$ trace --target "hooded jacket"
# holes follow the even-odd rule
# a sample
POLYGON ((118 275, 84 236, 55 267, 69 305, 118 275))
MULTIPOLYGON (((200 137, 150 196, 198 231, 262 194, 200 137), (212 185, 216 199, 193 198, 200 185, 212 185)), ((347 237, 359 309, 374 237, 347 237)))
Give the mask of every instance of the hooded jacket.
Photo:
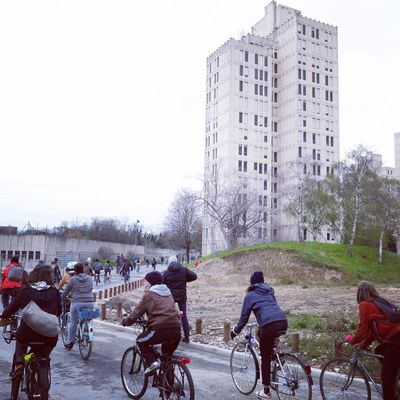
POLYGON ((244 299, 240 318, 239 322, 234 329, 235 333, 239 334, 247 323, 252 310, 260 327, 262 327, 273 322, 287 320, 286 315, 278 305, 274 293, 274 289, 266 283, 258 283, 250 287, 244 299))
POLYGON ((93 287, 93 283, 92 278, 84 273, 80 273, 80 274, 73 276, 70 280, 65 290, 62 295, 62 301, 64 302, 70 292, 72 293, 72 303, 93 303, 93 292, 92 294, 93 287))
MULTIPOLYGON (((59 291, 53 286, 46 285, 43 281, 38 283, 29 285, 22 287, 18 294, 3 312, 1 317, 8 318, 15 314, 20 308, 24 308, 30 301, 34 301, 43 311, 59 316, 61 313, 61 299, 59 291)), ((18 328, 16 334, 17 341, 24 343, 35 342, 43 342, 49 345, 55 346, 57 342, 57 337, 47 337, 39 334, 32 329, 22 320, 18 328)))
POLYGON ((163 278, 163 283, 166 284, 171 291, 173 297, 176 302, 187 299, 186 286, 186 282, 191 282, 197 279, 197 274, 191 271, 177 262, 172 262, 164 273, 163 278))
POLYGON ((128 317, 128 325, 132 323, 137 319, 146 314, 148 319, 147 324, 147 328, 153 329, 181 327, 181 323, 177 311, 175 307, 175 303, 170 291, 166 285, 162 284, 158 285, 153 285, 143 296, 139 303, 128 317))

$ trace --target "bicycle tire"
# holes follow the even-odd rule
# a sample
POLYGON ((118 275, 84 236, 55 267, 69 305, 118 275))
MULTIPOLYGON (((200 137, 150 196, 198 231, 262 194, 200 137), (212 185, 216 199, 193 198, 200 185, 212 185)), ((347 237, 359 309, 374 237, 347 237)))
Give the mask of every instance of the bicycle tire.
POLYGON ((400 400, 400 370, 398 370, 396 378, 396 397, 397 395, 396 399, 399 400, 400 400))
POLYGON ((60 331, 61 336, 64 346, 67 342, 68 338, 68 321, 70 313, 68 312, 69 313, 65 313, 62 317, 60 331))
POLYGON ((88 324, 86 319, 84 319, 79 321, 79 328, 78 328, 81 333, 81 334, 78 340, 79 351, 81 356, 83 360, 88 360, 92 352, 93 344, 89 337, 89 329, 88 324))
POLYGON ((245 342, 239 342, 233 347, 230 358, 230 372, 234 384, 240 393, 247 395, 251 393, 255 390, 260 373, 258 361, 254 350, 245 342))
POLYGON ((282 366, 277 363, 276 362, 272 372, 272 377, 271 388, 276 391, 277 396, 279 400, 287 400, 297 398, 304 400, 311 400, 312 396, 312 379, 308 374, 304 363, 296 354, 281 352, 279 355, 282 366))
POLYGON ((132 346, 127 349, 124 353, 121 362, 120 372, 121 374, 121 378, 124 389, 130 398, 135 399, 139 399, 143 396, 147 389, 148 382, 148 378, 144 374, 145 369, 144 365, 144 361, 141 355, 138 351, 136 346, 132 346))
POLYGON ((327 362, 322 368, 320 376, 320 390, 323 400, 331 400, 344 398, 344 396, 356 400, 371 400, 371 390, 365 373, 357 366, 351 363, 350 360, 342 358, 336 358, 327 362))
POLYGON ((188 367, 184 364, 183 364, 178 360, 172 360, 170 364, 164 372, 161 384, 161 396, 163 400, 178 400, 182 399, 187 400, 194 400, 195 398, 194 384, 192 376, 188 367))

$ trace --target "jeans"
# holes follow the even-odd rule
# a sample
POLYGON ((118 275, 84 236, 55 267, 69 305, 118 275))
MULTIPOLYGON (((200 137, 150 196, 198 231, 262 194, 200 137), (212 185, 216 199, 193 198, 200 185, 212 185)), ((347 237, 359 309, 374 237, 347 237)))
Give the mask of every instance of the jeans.
POLYGON ((182 328, 183 326, 184 336, 185 338, 189 338, 189 324, 187 316, 186 299, 180 299, 176 301, 178 305, 180 311, 182 311, 182 328))
POLYGON ((260 341, 261 366, 262 376, 262 382, 264 386, 270 386, 271 365, 271 357, 275 340, 277 336, 277 332, 282 331, 286 331, 288 327, 288 324, 286 320, 276 321, 261 327, 259 331, 260 341))
POLYGON ((4 309, 8 306, 10 301, 10 297, 13 298, 17 295, 20 289, 21 288, 6 288, 2 290, 2 299, 3 309, 4 309))
POLYGON ((157 358, 151 346, 157 344, 162 344, 161 349, 161 353, 164 355, 172 355, 178 346, 180 341, 181 334, 180 333, 180 327, 176 328, 163 328, 155 330, 149 329, 139 335, 136 340, 137 345, 139 348, 142 355, 148 366, 155 362, 157 358))
POLYGON ((77 326, 78 324, 78 308, 86 307, 93 307, 93 302, 89 303, 71 303, 70 310, 70 315, 68 323, 68 338, 67 343, 73 343, 75 338, 77 326))

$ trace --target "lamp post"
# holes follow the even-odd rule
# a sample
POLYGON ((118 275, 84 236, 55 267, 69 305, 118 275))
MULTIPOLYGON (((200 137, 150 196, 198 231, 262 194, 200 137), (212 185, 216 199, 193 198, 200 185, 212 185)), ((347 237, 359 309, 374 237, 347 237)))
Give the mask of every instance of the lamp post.
POLYGON ((137 256, 137 236, 138 230, 137 232, 137 227, 140 222, 139 220, 136 220, 135 227, 135 232, 134 230, 135 236, 135 253, 136 253, 135 255, 137 256))

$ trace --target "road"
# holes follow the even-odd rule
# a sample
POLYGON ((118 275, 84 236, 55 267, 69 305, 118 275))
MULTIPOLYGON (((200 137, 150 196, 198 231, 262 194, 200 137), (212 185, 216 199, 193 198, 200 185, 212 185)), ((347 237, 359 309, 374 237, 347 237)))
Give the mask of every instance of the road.
MULTIPOLYGON (((61 339, 53 352, 51 364, 52 372, 52 381, 51 394, 53 400, 85 400, 91 398, 99 400, 105 399, 114 400, 128 399, 121 383, 119 368, 122 355, 125 349, 133 343, 134 336, 130 329, 102 322, 96 320, 95 327, 95 340, 93 352, 91 358, 86 362, 82 360, 79 354, 79 350, 75 348, 70 352, 64 349, 61 339)), ((196 400, 231 400, 256 399, 256 391, 248 396, 241 395, 235 388, 230 377, 229 366, 229 353, 223 350, 215 351, 198 350, 200 346, 182 344, 177 351, 191 358, 190 368, 195 384, 196 400)), ((0 400, 8 400, 8 394, 9 380, 8 375, 14 344, 7 345, 4 341, 0 341, 0 400)), ((142 399, 147 400, 153 400, 158 398, 157 391, 150 387, 142 399)), ((314 385, 313 394, 313 399, 320 399, 318 388, 314 385)), ((262 387, 259 383, 257 391, 262 387)))

